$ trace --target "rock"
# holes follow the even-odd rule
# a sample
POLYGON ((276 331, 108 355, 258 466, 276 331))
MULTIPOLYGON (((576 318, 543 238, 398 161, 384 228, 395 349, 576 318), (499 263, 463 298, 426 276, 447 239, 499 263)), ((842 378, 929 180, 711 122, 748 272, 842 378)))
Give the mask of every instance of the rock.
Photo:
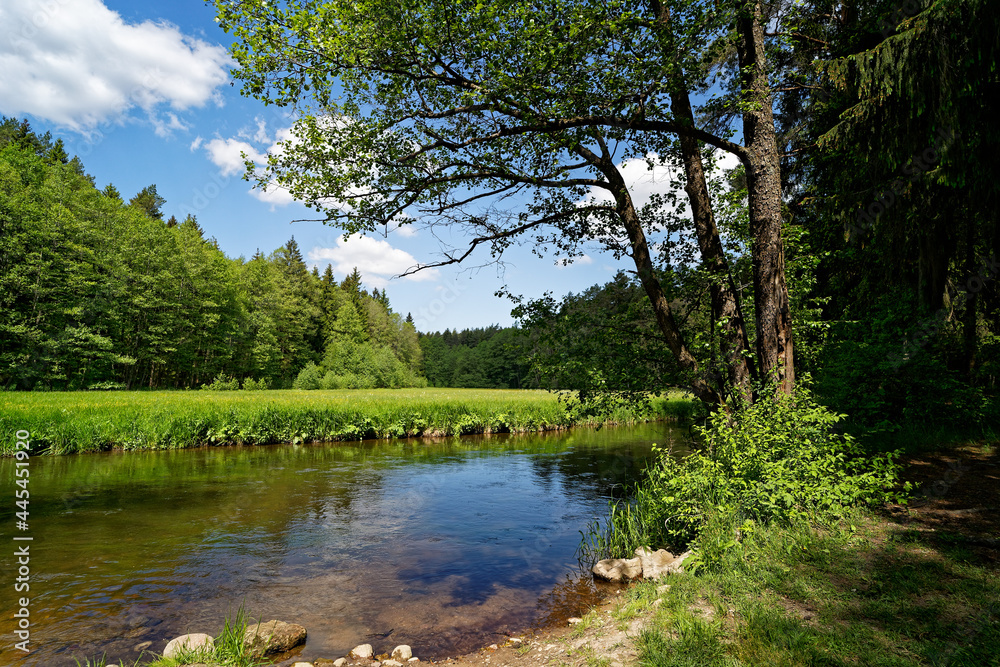
POLYGON ((174 658, 179 656, 182 651, 208 653, 214 650, 214 640, 211 636, 201 633, 191 633, 176 638, 167 643, 162 655, 166 658, 174 658))
POLYGON ((347 659, 345 658, 339 658, 333 662, 334 666, 335 667, 345 667, 343 666, 347 664, 347 659))
POLYGON ((642 571, 642 577, 645 579, 656 579, 671 573, 670 565, 678 559, 673 554, 668 551, 661 549, 654 552, 642 547, 635 550, 636 557, 640 560, 642 571))
POLYGON ((419 662, 421 660, 417 657, 413 657, 409 659, 408 662, 411 663, 419 662))
POLYGON ((576 624, 582 623, 582 618, 576 617, 572 617, 568 619, 568 624, 571 625, 578 625, 576 624))
POLYGON ((685 560, 691 555, 691 551, 687 551, 677 557, 668 567, 669 572, 673 574, 680 573, 684 571, 682 565, 685 560))
POLYGON ((151 646, 153 642, 151 641, 146 641, 137 645, 132 649, 135 651, 139 651, 139 652, 143 651, 151 646))
POLYGON ((346 659, 340 658, 337 660, 333 660, 322 658, 315 660, 313 662, 314 667, 341 667, 341 665, 346 664, 346 659))
POLYGON ((388 659, 381 662, 382 667, 403 667, 403 663, 393 659, 388 659))
POLYGON ((255 624, 247 627, 244 636, 244 644, 252 655, 257 658, 286 652, 305 642, 307 634, 306 630, 303 626, 275 620, 255 624))
POLYGON ((297 662, 293 663, 292 667, 314 667, 313 663, 305 662, 297 662))
POLYGON ((406 662, 413 656, 411 647, 408 645, 399 645, 393 649, 391 655, 392 659, 402 662, 406 662))
POLYGON ((630 559, 607 559, 599 561, 592 567, 592 573, 599 578, 614 582, 620 582, 624 580, 637 579, 642 576, 642 569, 640 560, 636 558, 630 559))
POLYGON ((368 644, 363 644, 357 646, 348 653, 348 658, 365 659, 370 661, 373 657, 374 653, 372 645, 368 644))

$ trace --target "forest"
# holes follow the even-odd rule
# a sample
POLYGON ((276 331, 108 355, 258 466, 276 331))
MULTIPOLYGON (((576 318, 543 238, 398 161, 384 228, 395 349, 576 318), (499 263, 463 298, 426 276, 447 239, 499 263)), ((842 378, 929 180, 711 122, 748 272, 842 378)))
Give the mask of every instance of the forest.
POLYGON ((152 184, 126 201, 112 184, 99 191, 78 158, 67 156, 61 140, 32 132, 28 122, 5 118, 0 129, 0 372, 0 388, 27 390, 230 388, 318 388, 409 387, 423 385, 420 344, 413 324, 391 309, 383 290, 364 291, 357 271, 336 281, 330 268, 308 270, 295 238, 266 255, 259 250, 251 259, 227 257, 212 238, 206 238, 195 217, 163 219, 163 201, 152 184))

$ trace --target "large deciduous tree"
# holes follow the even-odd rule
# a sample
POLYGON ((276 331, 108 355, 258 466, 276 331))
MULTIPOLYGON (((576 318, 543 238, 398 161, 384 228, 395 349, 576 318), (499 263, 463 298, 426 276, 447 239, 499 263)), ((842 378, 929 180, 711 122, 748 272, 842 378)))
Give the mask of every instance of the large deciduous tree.
POLYGON ((490 2, 420 0, 404 4, 375 0, 349 2, 309 0, 216 2, 220 25, 237 39, 232 49, 245 94, 299 111, 292 138, 254 175, 260 186, 281 186, 349 233, 364 233, 399 224, 463 226, 469 233, 467 245, 446 249, 438 265, 461 262, 483 245, 497 258, 513 243, 524 238, 573 258, 585 243, 597 243, 620 256, 630 256, 663 337, 695 394, 708 403, 725 403, 730 392, 746 396, 753 370, 747 360, 749 342, 711 211, 702 167, 703 145, 735 154, 746 169, 752 244, 757 374, 790 393, 794 380, 793 349, 781 234, 781 183, 768 80, 764 26, 769 20, 760 1, 654 2, 627 0, 534 3, 509 0, 490 2), (664 221, 656 205, 639 206, 619 166, 628 158, 659 160, 670 154, 681 156, 699 245, 713 283, 713 310, 722 319, 728 383, 713 382, 688 345, 657 276, 654 236, 664 221), (707 130, 691 107, 690 94, 707 92, 717 76, 732 79, 734 94, 721 104, 729 118, 742 117, 742 144, 725 121, 707 130))

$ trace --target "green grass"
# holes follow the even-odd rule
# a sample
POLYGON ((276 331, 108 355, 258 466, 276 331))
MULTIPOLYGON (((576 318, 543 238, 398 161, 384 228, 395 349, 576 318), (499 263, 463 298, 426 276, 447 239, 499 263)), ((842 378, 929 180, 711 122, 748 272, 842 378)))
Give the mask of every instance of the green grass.
MULTIPOLYGON (((11 433, 22 429, 31 432, 32 452, 59 454, 117 449, 125 450, 179 448, 208 445, 296 443, 391 438, 553 430, 580 423, 568 415, 557 394, 541 391, 457 389, 405 389, 397 390, 272 391, 42 392, 0 392, 0 432, 11 433)), ((605 424, 692 414, 692 401, 677 393, 654 401, 653 415, 640 415, 623 408, 608 417, 605 424)), ((15 439, 6 437, 0 447, 2 454, 11 455, 15 439)))
POLYGON ((859 511, 842 522, 822 528, 801 523, 788 527, 772 526, 762 530, 732 552, 726 566, 711 573, 673 577, 649 626, 638 638, 641 665, 664 667, 756 665, 797 667, 815 665, 983 667, 1000 665, 1000 581, 994 564, 963 549, 930 542, 927 537, 866 511, 859 511))
POLYGON ((151 654, 152 661, 144 661, 144 654, 130 665, 125 662, 110 661, 106 654, 98 658, 88 659, 83 663, 75 660, 77 667, 107 667, 112 664, 121 667, 182 667, 189 664, 206 663, 220 667, 258 667, 264 664, 251 653, 244 641, 246 630, 250 623, 250 619, 245 610, 245 606, 241 604, 235 615, 227 615, 222 631, 214 639, 214 649, 210 651, 202 650, 189 651, 183 650, 173 657, 168 658, 151 654))

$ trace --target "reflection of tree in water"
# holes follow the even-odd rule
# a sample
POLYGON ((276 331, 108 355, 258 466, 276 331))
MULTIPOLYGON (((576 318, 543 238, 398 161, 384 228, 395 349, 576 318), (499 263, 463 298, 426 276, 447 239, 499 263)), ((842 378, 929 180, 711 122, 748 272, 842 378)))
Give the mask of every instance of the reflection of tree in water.
POLYGON ((636 481, 644 468, 650 453, 649 447, 637 447, 611 451, 597 448, 574 449, 555 455, 542 455, 531 457, 532 470, 546 489, 550 489, 556 477, 560 478, 564 489, 573 496, 592 498, 618 497, 636 481))

